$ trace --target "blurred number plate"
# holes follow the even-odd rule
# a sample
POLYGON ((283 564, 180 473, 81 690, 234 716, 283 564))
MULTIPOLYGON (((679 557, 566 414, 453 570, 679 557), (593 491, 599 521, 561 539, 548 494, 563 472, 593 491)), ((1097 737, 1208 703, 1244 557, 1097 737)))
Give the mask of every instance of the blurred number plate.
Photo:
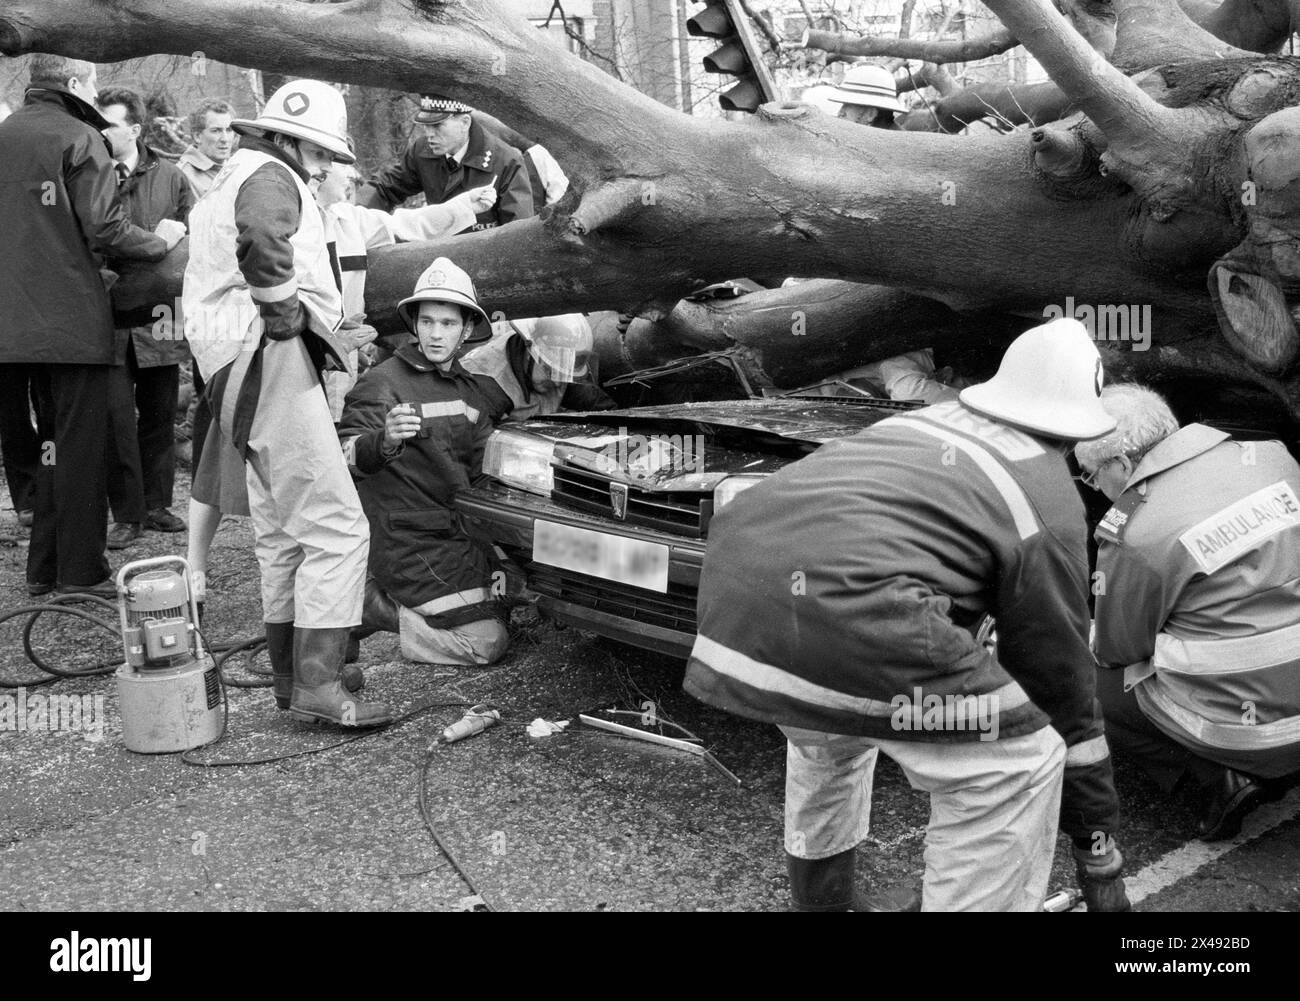
POLYGON ((533 557, 537 562, 621 583, 666 593, 668 576, 669 546, 536 519, 534 523, 533 557))

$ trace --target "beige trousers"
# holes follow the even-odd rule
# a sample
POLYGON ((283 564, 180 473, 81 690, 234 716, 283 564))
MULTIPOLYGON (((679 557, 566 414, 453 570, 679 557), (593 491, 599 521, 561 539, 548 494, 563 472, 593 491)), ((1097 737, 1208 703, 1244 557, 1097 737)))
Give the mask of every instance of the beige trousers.
POLYGON ((476 666, 494 663, 505 653, 508 645, 508 630, 497 618, 487 618, 464 623, 448 629, 433 628, 418 611, 399 606, 399 637, 401 654, 405 659, 422 663, 476 666))
POLYGON ((1055 849, 1065 757, 1065 744, 1050 726, 1018 738, 954 743, 884 740, 781 727, 788 740, 785 818, 785 850, 799 858, 822 859, 856 847, 866 836, 869 827, 873 773, 878 750, 898 762, 913 788, 930 793, 931 812, 925 840, 922 909, 926 911, 1038 911, 1045 897, 1055 849))
POLYGON ((251 432, 245 474, 262 582, 263 619, 268 622, 293 622, 300 628, 340 628, 360 625, 369 547, 369 526, 341 450, 323 389, 300 336, 286 341, 270 341, 263 350, 260 397, 251 432))

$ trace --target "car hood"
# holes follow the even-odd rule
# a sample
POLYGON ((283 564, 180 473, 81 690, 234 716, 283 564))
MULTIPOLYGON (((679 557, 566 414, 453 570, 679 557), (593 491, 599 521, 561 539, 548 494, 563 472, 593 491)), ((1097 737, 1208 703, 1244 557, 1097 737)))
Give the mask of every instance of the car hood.
POLYGON ((773 472, 832 440, 856 434, 896 412, 916 409, 916 404, 880 400, 763 398, 759 399, 675 404, 602 411, 554 414, 509 426, 556 440, 556 460, 596 471, 647 489, 708 491, 729 474, 773 472))

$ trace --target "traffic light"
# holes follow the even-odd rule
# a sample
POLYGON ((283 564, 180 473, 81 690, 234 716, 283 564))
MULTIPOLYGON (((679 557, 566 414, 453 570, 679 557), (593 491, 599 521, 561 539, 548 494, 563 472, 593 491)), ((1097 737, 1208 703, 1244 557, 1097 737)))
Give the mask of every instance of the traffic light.
POLYGON ((739 77, 737 84, 720 95, 719 100, 723 110, 753 112, 762 104, 776 100, 778 95, 773 77, 763 58, 756 39, 738 0, 703 0, 706 8, 687 21, 687 31, 691 36, 716 38, 723 41, 723 46, 704 58, 703 65, 707 72, 733 75, 739 77))

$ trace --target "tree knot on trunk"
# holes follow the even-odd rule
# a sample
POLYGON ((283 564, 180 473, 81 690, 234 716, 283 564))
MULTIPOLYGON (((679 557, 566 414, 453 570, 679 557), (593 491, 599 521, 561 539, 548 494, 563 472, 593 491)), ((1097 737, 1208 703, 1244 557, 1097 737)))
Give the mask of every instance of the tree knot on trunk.
POLYGON ((761 105, 757 110, 756 117, 761 120, 769 121, 776 120, 795 120, 819 113, 817 109, 811 105, 805 103, 792 101, 785 101, 781 102, 772 102, 761 105))

